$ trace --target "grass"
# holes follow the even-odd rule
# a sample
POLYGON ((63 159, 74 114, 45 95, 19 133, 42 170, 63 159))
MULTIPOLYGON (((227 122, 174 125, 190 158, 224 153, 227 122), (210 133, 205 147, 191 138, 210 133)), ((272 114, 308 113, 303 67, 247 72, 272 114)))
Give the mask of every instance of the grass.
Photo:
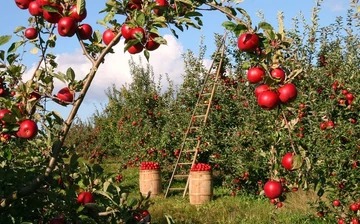
MULTIPOLYGON (((308 203, 316 199, 315 195, 311 193, 302 191, 287 193, 286 196, 287 197, 282 208, 277 209, 265 198, 248 195, 239 195, 234 197, 230 196, 229 191, 220 187, 214 189, 214 196, 212 201, 199 206, 191 205, 188 197, 183 198, 182 195, 175 195, 165 198, 161 195, 150 199, 153 203, 148 210, 152 216, 152 224, 160 224, 167 223, 165 215, 169 215, 178 224, 268 224, 288 224, 300 223, 303 224, 309 223, 320 224, 333 223, 328 220, 321 219, 315 216, 316 211, 311 208, 308 203)), ((138 197, 139 185, 138 169, 134 168, 121 171, 124 178, 122 185, 122 190, 129 192, 129 197, 138 197)), ((105 169, 115 171, 114 164, 105 164, 105 169)), ((163 190, 165 190, 167 182, 163 181, 163 190)))

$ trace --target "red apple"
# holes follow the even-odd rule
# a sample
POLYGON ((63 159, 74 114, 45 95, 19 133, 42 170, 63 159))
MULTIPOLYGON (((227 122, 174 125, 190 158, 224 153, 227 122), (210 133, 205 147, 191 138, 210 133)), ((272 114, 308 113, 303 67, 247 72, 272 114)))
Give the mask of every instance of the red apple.
POLYGON ((247 78, 249 82, 255 84, 253 83, 258 83, 260 82, 264 79, 265 75, 265 70, 261 67, 253 67, 249 69, 248 68, 247 74, 247 78))
POLYGON ((273 180, 270 180, 266 182, 263 189, 266 197, 268 197, 270 199, 274 199, 280 197, 283 191, 283 188, 281 183, 277 181, 273 180))
POLYGON ((57 0, 36 0, 36 1, 40 6, 44 6, 46 5, 50 6, 54 6, 58 5, 59 1, 57 0))
POLYGON ((143 40, 145 40, 145 30, 141 27, 136 27, 132 29, 131 30, 131 38, 129 39, 137 39, 137 37, 143 40))
POLYGON ((131 39, 132 37, 131 29, 132 31, 132 29, 128 24, 124 23, 121 27, 121 32, 122 36, 126 39, 131 39))
POLYGON ((74 35, 76 33, 77 29, 77 24, 75 20, 71 17, 62 17, 58 22, 58 32, 60 36, 66 36, 70 37, 74 35))
POLYGON ((260 41, 258 35, 254 33, 247 33, 249 32, 241 34, 238 38, 238 43, 237 41, 238 47, 241 51, 250 52, 255 50, 259 47, 259 43, 260 41))
POLYGON ((29 5, 32 0, 15 0, 16 5, 21 9, 28 9, 29 5))
POLYGON ((28 9, 29 13, 33 16, 41 16, 43 15, 43 11, 42 8, 37 1, 34 1, 30 2, 28 9))
POLYGON ((131 54, 135 54, 140 53, 143 49, 143 45, 141 43, 137 43, 137 44, 130 46, 127 51, 131 54))
POLYGON ((5 121, 1 120, 7 115, 5 114, 11 114, 11 111, 7 109, 1 109, 0 112, 0 119, 1 123, 5 124, 5 121))
POLYGON ((31 28, 27 28, 24 32, 24 35, 27 39, 32 40, 37 38, 38 36, 38 32, 36 28, 30 27, 31 28))
POLYGON ((114 30, 110 29, 106 29, 108 30, 105 30, 102 36, 102 39, 105 45, 109 45, 110 43, 115 37, 117 35, 114 30))
POLYGON ((90 39, 92 35, 93 31, 92 27, 88 24, 82 24, 78 26, 78 32, 80 39, 85 40, 90 39))
POLYGON ((43 17, 47 22, 52 23, 58 23, 59 21, 62 17, 62 10, 63 10, 61 6, 55 5, 57 6, 53 6, 58 9, 57 12, 51 12, 44 9, 43 10, 43 17))
POLYGON ((293 153, 289 152, 285 154, 282 159, 281 163, 284 168, 288 170, 292 170, 293 168, 293 153))
POLYGON ((16 134, 18 138, 31 139, 35 137, 37 135, 38 129, 37 125, 35 121, 28 119, 24 119, 26 120, 21 121, 19 125, 19 128, 16 134))
POLYGON ((127 7, 129 10, 141 10, 142 9, 142 5, 141 4, 137 4, 130 1, 129 0, 127 7))
POLYGON ((272 77, 282 83, 283 81, 284 83, 285 77, 285 73, 283 69, 281 68, 276 68, 272 70, 271 71, 270 73, 272 77))
POLYGON ((155 33, 150 33, 148 36, 147 43, 146 41, 145 47, 147 50, 152 51, 157 49, 157 48, 161 45, 154 40, 154 39, 158 37, 160 37, 155 33))
POLYGON ((261 93, 265 91, 271 90, 270 89, 270 87, 266 84, 262 84, 256 87, 254 92, 256 97, 257 98, 260 94, 261 93))
POLYGON ((77 6, 76 5, 72 5, 70 9, 69 16, 75 20, 77 22, 81 22, 85 19, 87 15, 87 11, 85 7, 83 11, 80 15, 77 9, 77 6))
POLYGON ((70 103, 74 100, 74 92, 69 89, 68 87, 63 87, 65 88, 60 89, 56 96, 60 101, 70 103))
POLYGON ((95 201, 92 193, 90 192, 84 191, 80 193, 77 198, 77 202, 80 204, 84 204, 82 205, 89 203, 94 203, 95 201))
POLYGON ((153 8, 154 13, 158 16, 162 16, 166 10, 169 5, 168 1, 166 0, 155 0, 156 3, 154 4, 156 5, 154 9, 153 8))
POLYGON ((287 103, 293 101, 297 96, 297 90, 295 85, 291 83, 288 83, 278 88, 279 98, 282 103, 287 103))
POLYGON ((279 102, 279 98, 276 92, 269 90, 270 91, 265 91, 259 94, 258 98, 257 99, 258 105, 264 109, 269 110, 273 109, 277 106, 279 102))

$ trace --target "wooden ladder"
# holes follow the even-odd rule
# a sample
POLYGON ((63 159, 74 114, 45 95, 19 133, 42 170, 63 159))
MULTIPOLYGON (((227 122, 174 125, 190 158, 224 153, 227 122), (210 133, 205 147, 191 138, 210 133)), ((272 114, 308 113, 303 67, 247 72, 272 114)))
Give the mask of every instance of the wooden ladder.
POLYGON ((183 191, 183 197, 185 197, 187 193, 189 185, 189 181, 190 169, 196 162, 202 140, 201 133, 200 134, 201 127, 204 127, 208 119, 214 95, 217 87, 217 83, 221 74, 223 61, 223 57, 225 52, 225 41, 226 35, 224 35, 216 52, 216 55, 207 73, 204 78, 204 82, 198 96, 198 98, 193 111, 187 128, 185 132, 176 163, 173 170, 164 198, 168 197, 170 191, 183 191), (182 183, 182 187, 172 187, 175 180, 184 180, 186 177, 186 184, 182 183), (217 62, 216 59, 220 59, 217 62), (211 75, 215 72, 215 75, 211 75))

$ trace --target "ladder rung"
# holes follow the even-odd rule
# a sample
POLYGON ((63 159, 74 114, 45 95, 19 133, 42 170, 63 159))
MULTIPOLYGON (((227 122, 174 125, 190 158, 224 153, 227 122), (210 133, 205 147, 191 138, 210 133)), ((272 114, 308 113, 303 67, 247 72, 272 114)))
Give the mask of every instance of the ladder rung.
POLYGON ((194 115, 193 117, 198 118, 207 116, 205 115, 194 115))
POLYGON ((177 191, 181 190, 181 191, 186 189, 184 188, 169 188, 169 190, 175 190, 173 191, 177 190, 177 191))
POLYGON ((178 174, 180 175, 174 175, 174 178, 186 178, 190 175, 184 175, 178 174))
POLYGON ((200 95, 204 96, 211 95, 211 93, 203 93, 200 95))
POLYGON ((187 150, 183 151, 184 153, 191 152, 196 152, 198 150, 187 150))

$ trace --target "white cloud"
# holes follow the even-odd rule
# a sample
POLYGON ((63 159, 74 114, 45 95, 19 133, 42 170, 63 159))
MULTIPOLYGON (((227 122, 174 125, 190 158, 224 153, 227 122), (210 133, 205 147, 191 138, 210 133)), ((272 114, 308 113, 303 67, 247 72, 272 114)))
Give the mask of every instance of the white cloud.
MULTIPOLYGON (((132 56, 136 64, 140 62, 139 56, 143 64, 147 62, 143 54, 130 55, 128 52, 124 53, 124 41, 120 41, 114 48, 114 53, 107 55, 103 64, 101 64, 84 101, 79 112, 81 117, 86 117, 93 113, 102 103, 103 106, 107 99, 104 91, 114 83, 116 87, 120 87, 126 83, 131 83, 131 78, 129 65, 129 61, 132 56)), ((177 39, 170 35, 165 35, 164 37, 167 41, 168 45, 162 45, 156 50, 150 53, 150 58, 149 62, 153 69, 155 76, 155 81, 158 81, 159 75, 162 75, 164 83, 166 81, 164 75, 168 74, 171 80, 179 85, 182 79, 181 75, 184 69, 184 65, 182 57, 183 47, 177 39)), ((83 78, 90 71, 91 65, 87 58, 83 55, 82 51, 79 49, 74 52, 65 53, 57 55, 58 71, 65 72, 70 66, 75 72, 77 79, 83 78)), ((57 80, 55 83, 54 93, 65 85, 67 85, 57 80)), ((34 68, 34 67, 28 71, 25 77, 29 78, 34 68)), ((63 114, 67 113, 69 108, 61 108, 63 114)))

